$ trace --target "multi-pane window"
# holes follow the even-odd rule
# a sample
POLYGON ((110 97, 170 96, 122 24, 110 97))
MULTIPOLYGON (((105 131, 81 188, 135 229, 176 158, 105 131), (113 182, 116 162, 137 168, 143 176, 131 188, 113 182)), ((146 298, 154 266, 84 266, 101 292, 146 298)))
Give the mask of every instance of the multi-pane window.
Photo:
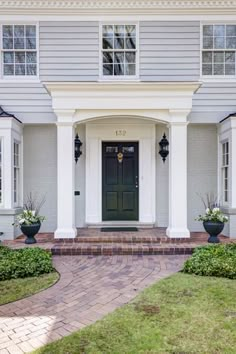
POLYGON ((137 42, 136 25, 131 24, 123 25, 114 25, 102 25, 102 75, 112 77, 131 77, 136 75, 137 65, 137 42))
POLYGON ((227 25, 221 24, 216 25, 203 25, 202 53, 202 75, 223 76, 234 76, 236 72, 235 67, 236 59, 236 25, 231 24, 227 25))
POLYGON ((20 144, 16 142, 14 142, 14 153, 13 160, 14 166, 13 164, 14 174, 13 176, 14 180, 14 190, 13 188, 14 196, 14 203, 17 204, 19 203, 19 199, 20 181, 20 144))
POLYGON ((2 142, 0 139, 0 203, 1 205, 3 201, 2 197, 3 199, 2 190, 2 184, 3 186, 2 181, 2 142))
POLYGON ((2 53, 3 61, 2 65, 3 69, 3 76, 37 76, 37 54, 36 31, 36 25, 2 25, 2 53))
POLYGON ((222 144, 222 183, 223 201, 224 203, 228 203, 229 201, 229 142, 226 142, 222 144))

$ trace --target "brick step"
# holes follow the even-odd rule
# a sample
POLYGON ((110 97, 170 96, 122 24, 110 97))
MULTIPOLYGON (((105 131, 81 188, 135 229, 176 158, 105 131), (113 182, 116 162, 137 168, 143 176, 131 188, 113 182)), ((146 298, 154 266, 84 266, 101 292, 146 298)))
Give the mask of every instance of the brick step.
POLYGON ((110 256, 117 255, 175 255, 192 254, 193 250, 197 245, 193 243, 191 244, 183 244, 179 245, 175 244, 156 244, 132 243, 134 244, 114 243, 103 243, 105 244, 97 243, 85 243, 61 244, 57 243, 49 247, 46 248, 51 251, 53 255, 91 255, 95 256, 104 255, 110 256))

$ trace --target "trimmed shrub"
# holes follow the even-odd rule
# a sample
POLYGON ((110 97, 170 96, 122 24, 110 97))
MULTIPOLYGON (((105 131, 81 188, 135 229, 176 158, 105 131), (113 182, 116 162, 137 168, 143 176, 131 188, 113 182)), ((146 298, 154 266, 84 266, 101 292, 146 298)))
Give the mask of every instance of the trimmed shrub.
POLYGON ((204 276, 208 276, 223 277, 231 279, 236 279, 236 243, 232 243, 228 244, 213 244, 196 248, 191 258, 186 261, 184 265, 183 272, 198 275, 204 276))
POLYGON ((7 280, 12 279, 29 277, 38 276, 45 273, 49 273, 55 270, 54 269, 52 263, 52 255, 48 252, 42 249, 38 248, 27 248, 16 250, 12 250, 7 247, 0 246, 0 280, 7 280))

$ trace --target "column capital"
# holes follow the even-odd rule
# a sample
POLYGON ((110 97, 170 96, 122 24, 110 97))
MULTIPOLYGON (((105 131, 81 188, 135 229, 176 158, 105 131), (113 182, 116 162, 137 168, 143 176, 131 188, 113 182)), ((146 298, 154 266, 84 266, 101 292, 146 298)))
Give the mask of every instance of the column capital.
POLYGON ((169 121, 171 124, 176 123, 186 123, 187 121, 188 114, 192 111, 190 110, 185 110, 177 109, 171 110, 170 108, 169 113, 169 115, 170 121, 169 121))
POLYGON ((62 121, 64 122, 57 122, 55 123, 57 127, 63 127, 67 126, 68 127, 73 127, 71 128, 75 127, 76 124, 73 122, 68 122, 62 121))
POLYGON ((184 126, 184 127, 188 125, 190 123, 188 122, 171 122, 167 124, 167 126, 170 130, 171 127, 178 126, 184 126))
POLYGON ((66 122, 73 122, 74 124, 73 120, 75 112, 75 110, 71 109, 73 110, 54 110, 55 115, 56 113, 57 118, 57 122, 63 122, 61 123, 66 122))

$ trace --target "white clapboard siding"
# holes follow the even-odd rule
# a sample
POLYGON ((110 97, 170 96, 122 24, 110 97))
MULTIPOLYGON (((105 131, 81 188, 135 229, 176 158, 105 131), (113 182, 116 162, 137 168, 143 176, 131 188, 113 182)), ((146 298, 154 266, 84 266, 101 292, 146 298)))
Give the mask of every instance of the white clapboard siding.
POLYGON ((66 21, 62 22, 40 22, 40 78, 44 81, 95 81, 98 79, 99 69, 99 26, 98 22, 89 22, 66 21))
POLYGON ((0 104, 3 108, 5 110, 13 114, 23 122, 26 123, 30 122, 37 123, 47 123, 54 122, 56 119, 52 109, 51 97, 41 83, 0 83, 0 104))
POLYGON ((205 82, 194 95, 192 111, 189 117, 190 121, 197 123, 198 122, 209 122, 216 123, 225 118, 230 113, 236 112, 236 83, 225 83, 221 82, 209 83, 205 82))
POLYGON ((187 21, 176 22, 152 21, 140 22, 140 76, 141 80, 146 81, 191 81, 199 79, 200 63, 200 23, 196 21, 191 22, 187 21))

